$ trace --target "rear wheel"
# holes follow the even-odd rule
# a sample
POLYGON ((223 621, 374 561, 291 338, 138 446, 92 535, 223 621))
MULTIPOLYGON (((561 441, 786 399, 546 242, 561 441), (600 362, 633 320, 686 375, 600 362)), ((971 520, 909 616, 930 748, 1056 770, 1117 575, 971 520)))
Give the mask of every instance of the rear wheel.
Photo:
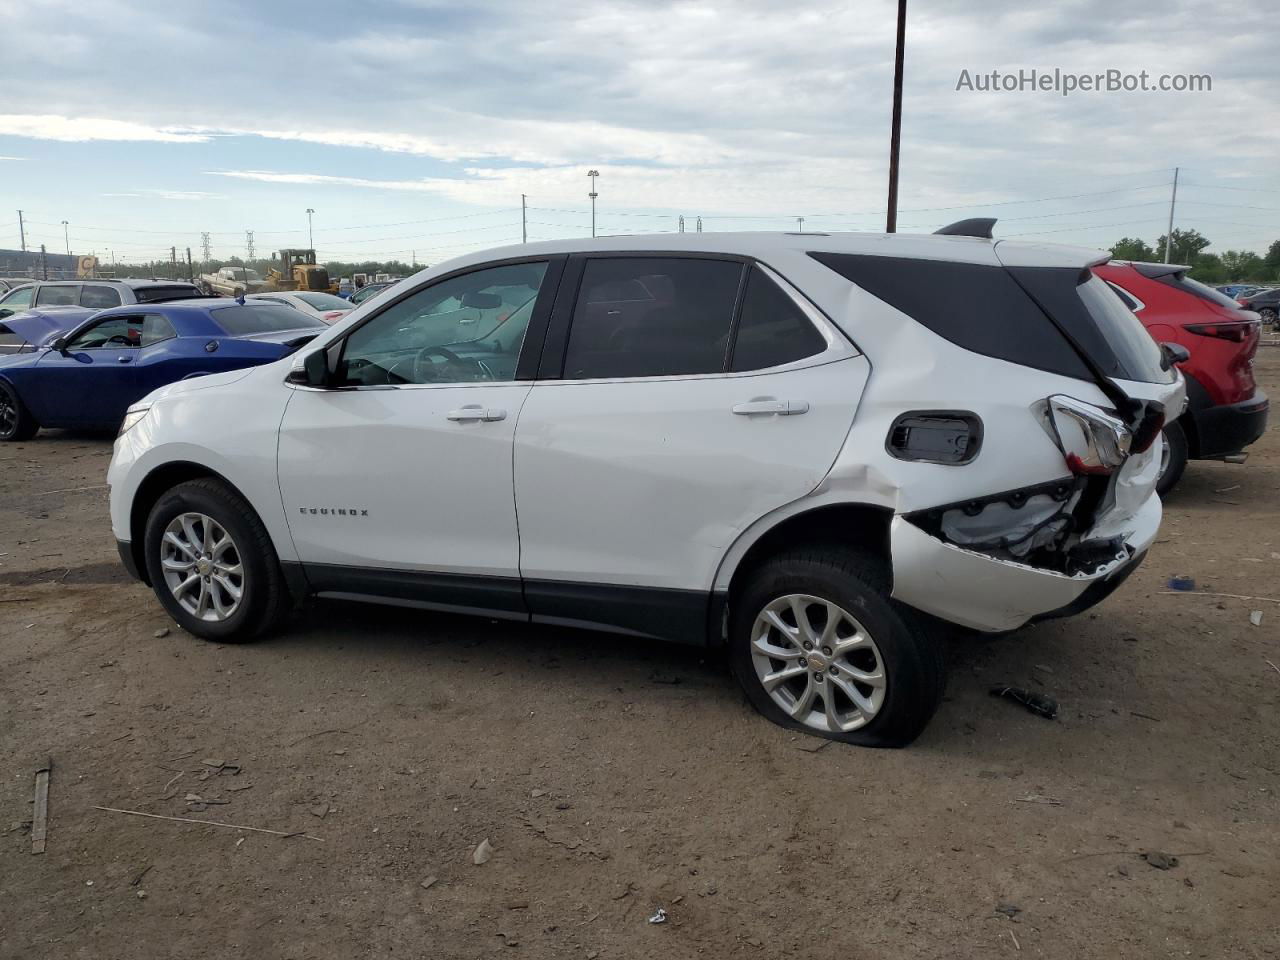
POLYGON ((1278 316, 1277 309, 1272 307, 1263 307, 1258 311, 1263 325, 1271 325, 1280 328, 1280 323, 1278 323, 1280 316, 1278 316))
POLYGON ((163 495, 152 509, 145 529, 145 559, 153 588, 163 607, 184 630, 202 638, 224 642, 248 642, 278 626, 289 606, 276 552, 265 528, 248 503, 218 480, 204 479, 180 484, 163 495))
POLYGON ((730 659, 735 674, 753 705, 774 723, 822 737, 865 746, 896 747, 908 745, 920 734, 937 708, 945 686, 945 669, 939 645, 910 612, 889 600, 888 580, 881 562, 858 552, 841 548, 816 548, 779 555, 756 570, 734 601, 730 625, 730 659))
POLYGON ((1160 471, 1156 487, 1157 493, 1163 497, 1178 483, 1185 469, 1188 459, 1188 445, 1185 431, 1176 421, 1165 426, 1163 433, 1163 441, 1161 455, 1160 471))
POLYGON ((0 381, 0 441, 10 441, 19 442, 29 440, 39 431, 40 425, 25 406, 14 388, 7 383, 0 381))

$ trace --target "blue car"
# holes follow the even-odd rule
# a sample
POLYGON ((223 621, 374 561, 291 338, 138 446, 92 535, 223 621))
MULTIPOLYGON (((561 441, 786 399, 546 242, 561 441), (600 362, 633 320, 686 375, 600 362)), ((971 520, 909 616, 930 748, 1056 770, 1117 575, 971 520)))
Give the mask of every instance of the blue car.
POLYGON ((218 298, 210 298, 118 307, 95 313, 61 335, 52 330, 50 318, 39 313, 9 317, 3 322, 14 337, 23 339, 25 351, 0 357, 0 441, 28 440, 42 427, 115 427, 129 406, 157 388, 177 380, 271 362, 289 354, 327 328, 322 321, 285 306, 218 298))

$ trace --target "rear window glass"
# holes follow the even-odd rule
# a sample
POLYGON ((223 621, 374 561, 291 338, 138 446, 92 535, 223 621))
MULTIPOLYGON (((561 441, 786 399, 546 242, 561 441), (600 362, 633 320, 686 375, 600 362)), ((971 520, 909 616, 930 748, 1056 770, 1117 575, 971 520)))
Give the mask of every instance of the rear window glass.
POLYGON ((348 310, 352 308, 350 302, 334 295, 322 293, 299 293, 297 298, 317 310, 348 310))
POLYGON ((121 305, 121 299, 119 291, 109 286, 99 285, 87 285, 82 288, 80 296, 80 305, 87 308, 98 309, 104 309, 121 305))
POLYGON ((211 311, 213 318, 222 329, 232 336, 239 336, 306 328, 326 328, 323 322, 291 308, 273 304, 248 303, 241 305, 218 308, 211 311))
POLYGON ((822 253, 809 255, 955 345, 987 356, 1080 379, 1091 379, 1090 371, 1066 339, 1003 267, 921 259, 822 253))
POLYGON ((34 303, 38 306, 65 305, 75 305, 78 297, 79 285, 57 286, 40 286, 34 303))
POLYGON ((1184 274, 1174 274, 1158 278, 1156 280, 1184 291, 1207 301, 1228 309, 1240 309, 1240 305, 1234 299, 1215 289, 1188 277, 1184 274))
POLYGON ((187 297, 198 297, 202 295, 196 287, 189 285, 174 285, 170 286, 162 286, 138 288, 134 291, 138 302, 142 303, 155 302, 161 300, 175 299, 187 297))

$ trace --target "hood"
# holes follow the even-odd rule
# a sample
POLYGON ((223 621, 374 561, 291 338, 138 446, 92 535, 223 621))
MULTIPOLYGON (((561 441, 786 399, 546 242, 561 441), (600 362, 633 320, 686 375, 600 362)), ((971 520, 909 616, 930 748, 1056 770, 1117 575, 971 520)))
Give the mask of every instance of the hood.
POLYGON ((296 349, 308 343, 318 335, 326 330, 326 326, 309 326, 294 329, 242 335, 234 338, 240 340, 281 344, 296 349))
POLYGON ((195 376, 174 382, 158 388, 138 401, 135 405, 149 405, 159 401, 201 390, 226 386, 242 380, 263 367, 248 367, 221 373, 195 376))
POLYGON ((26 342, 36 345, 44 345, 61 335, 67 333, 97 311, 86 308, 67 306, 69 307, 48 307, 37 310, 15 314, 0 321, 0 330, 6 330, 23 338, 26 342))

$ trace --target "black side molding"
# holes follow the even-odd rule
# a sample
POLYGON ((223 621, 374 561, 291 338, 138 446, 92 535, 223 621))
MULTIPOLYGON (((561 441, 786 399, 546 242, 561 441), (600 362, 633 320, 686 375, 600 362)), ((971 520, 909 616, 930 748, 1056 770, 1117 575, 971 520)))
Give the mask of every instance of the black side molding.
POLYGON ((989 239, 993 237, 992 231, 997 219, 993 218, 969 218, 949 224, 935 231, 935 235, 962 236, 989 239))

